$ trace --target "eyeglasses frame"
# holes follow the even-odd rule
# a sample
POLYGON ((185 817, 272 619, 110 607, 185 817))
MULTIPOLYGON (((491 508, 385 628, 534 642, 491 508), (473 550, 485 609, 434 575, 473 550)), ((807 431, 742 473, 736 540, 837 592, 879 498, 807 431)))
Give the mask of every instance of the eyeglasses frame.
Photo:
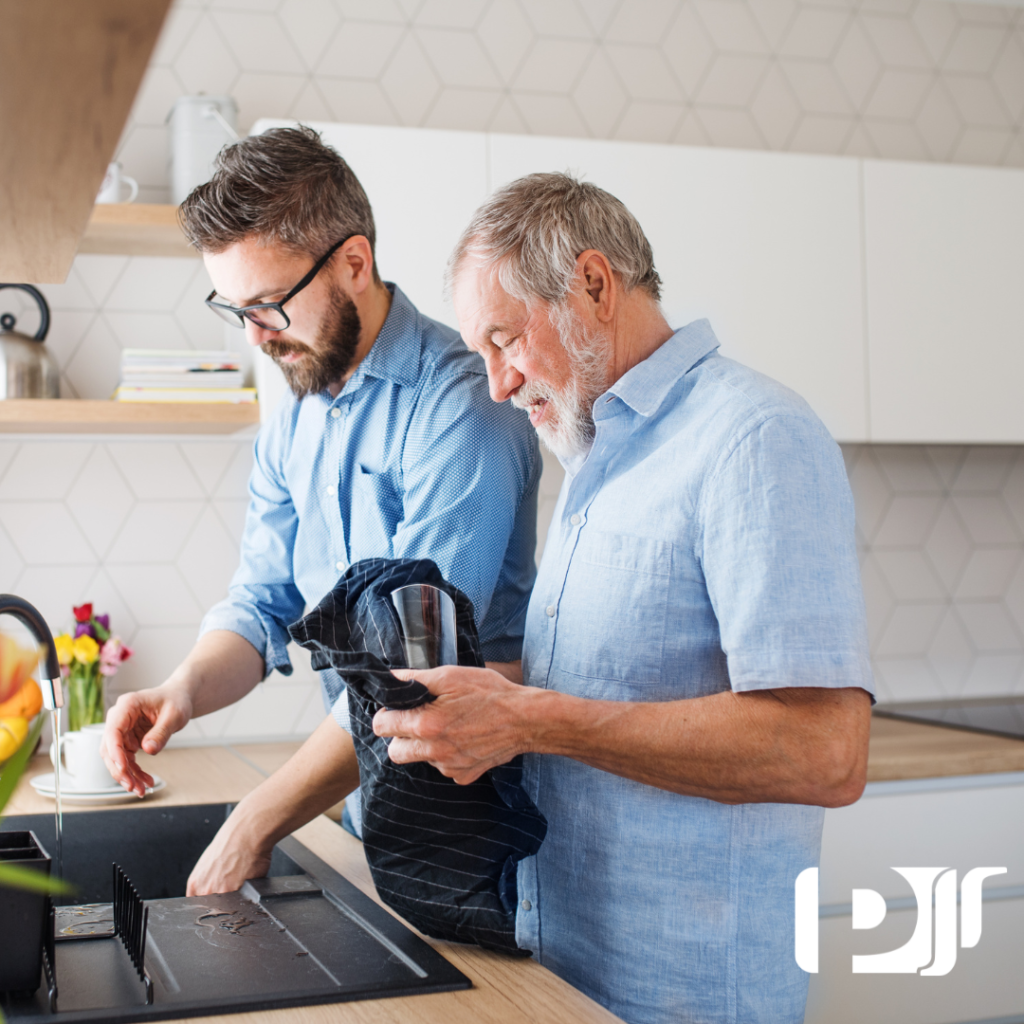
POLYGON ((237 322, 221 317, 230 325, 243 330, 245 326, 244 318, 249 320, 264 330, 278 332, 288 329, 291 323, 290 318, 283 308, 284 304, 288 302, 309 285, 337 250, 348 241, 358 235, 352 234, 343 239, 330 248, 314 265, 308 273, 278 302, 261 303, 240 307, 235 307, 225 303, 214 302, 213 299, 217 292, 215 288, 206 299, 205 304, 213 310, 223 310, 233 314, 237 322), (285 322, 281 328, 268 327, 256 320, 252 313, 262 309, 274 309, 282 316, 285 322))

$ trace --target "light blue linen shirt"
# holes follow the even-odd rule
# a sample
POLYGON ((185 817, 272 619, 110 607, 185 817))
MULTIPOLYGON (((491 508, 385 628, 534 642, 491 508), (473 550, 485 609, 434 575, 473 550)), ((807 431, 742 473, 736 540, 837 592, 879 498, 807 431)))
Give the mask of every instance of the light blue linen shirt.
MULTIPOLYGON (((595 700, 669 701, 718 693, 795 686, 873 688, 855 543, 853 507, 840 450, 804 401, 784 387, 722 356, 706 320, 685 326, 595 403, 596 438, 587 459, 564 482, 528 612, 523 661, 527 684, 595 700)), ((822 808, 777 804, 728 805, 659 790, 562 757, 526 754, 526 787, 550 825, 540 852, 520 863, 517 940, 547 966, 632 1024, 679 1022, 797 1022, 803 1019, 808 977, 794 963, 793 885, 798 872, 819 862, 822 808)))
MULTIPOLYGON (((524 412, 490 401, 484 362, 466 349, 455 331, 420 314, 398 287, 388 284, 394 298, 378 339, 335 399, 326 391, 298 400, 289 394, 257 437, 240 563, 226 599, 207 612, 199 632, 226 629, 245 637, 264 658, 266 670, 291 674, 287 626, 320 601, 352 563, 369 557, 433 559, 445 577, 472 600, 485 658, 504 662, 520 659, 526 608, 535 576, 536 502, 541 466, 536 437, 524 412)), ((338 718, 345 721, 343 683, 333 671, 320 674, 328 702, 340 706, 338 718)))

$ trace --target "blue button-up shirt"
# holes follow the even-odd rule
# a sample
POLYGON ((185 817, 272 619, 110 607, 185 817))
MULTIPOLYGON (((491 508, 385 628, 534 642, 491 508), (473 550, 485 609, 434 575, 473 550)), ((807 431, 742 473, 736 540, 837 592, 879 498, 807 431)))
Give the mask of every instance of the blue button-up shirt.
MULTIPOLYGON (((520 658, 526 607, 535 576, 536 498, 542 462, 526 413, 490 401, 483 360, 466 350, 456 332, 420 314, 398 287, 389 284, 394 299, 376 342, 335 399, 326 391, 298 400, 289 394, 257 437, 240 563, 227 598, 207 613, 200 632, 223 628, 242 635, 263 655, 267 672, 291 673, 287 628, 330 590, 351 563, 370 557, 430 558, 473 602, 485 658, 504 662, 520 658)), ((333 671, 321 675, 330 703, 338 700, 343 686, 333 671)))
MULTIPOLYGON (((706 320, 682 329, 621 379, 595 405, 596 437, 588 457, 564 482, 528 613, 523 665, 528 684, 601 700, 668 701, 719 693, 796 686, 873 688, 855 543, 853 507, 840 450, 806 404, 786 388, 716 353, 717 342, 706 320)), ((803 1019, 807 977, 794 961, 793 884, 800 870, 818 863, 823 812, 819 807, 761 803, 734 806, 670 793, 560 757, 526 754, 526 786, 550 825, 540 853, 520 863, 517 939, 546 965, 629 1022, 795 1022, 803 1019)))

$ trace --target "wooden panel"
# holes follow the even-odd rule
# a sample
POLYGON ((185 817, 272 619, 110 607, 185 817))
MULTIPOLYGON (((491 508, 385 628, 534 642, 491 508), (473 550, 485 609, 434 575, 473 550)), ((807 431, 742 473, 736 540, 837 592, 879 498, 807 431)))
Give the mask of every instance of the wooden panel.
POLYGON ((0 400, 0 433, 93 433, 222 434, 240 431, 259 424, 259 403, 238 404, 220 403, 126 403, 99 400, 45 399, 0 400))
POLYGON ((907 722, 875 716, 872 720, 868 769, 868 782, 957 776, 988 773, 1024 771, 1024 741, 945 727, 907 722))
POLYGON ((199 254, 188 243, 178 224, 176 207, 172 205, 144 204, 107 204, 95 206, 78 249, 79 253, 120 254, 134 256, 153 256, 199 258, 199 254))
POLYGON ((3 86, 0 90, 0 238, 0 280, 58 284, 65 281, 107 166, 110 162, 171 0, 0 0, 0 65, 3 69, 3 86))
POLYGON ((1021 443, 1024 439, 1024 403, 1021 399, 1024 364, 1024 172, 1018 170, 874 161, 865 161, 865 217, 871 412, 871 439, 880 442, 1021 443))
POLYGON ((721 343, 721 352, 781 381, 804 397, 839 441, 864 441, 867 436, 859 165, 854 159, 582 140, 491 135, 491 187, 532 172, 571 170, 619 197, 636 216, 652 244, 656 265, 664 282, 663 306, 673 327, 707 315, 721 343))

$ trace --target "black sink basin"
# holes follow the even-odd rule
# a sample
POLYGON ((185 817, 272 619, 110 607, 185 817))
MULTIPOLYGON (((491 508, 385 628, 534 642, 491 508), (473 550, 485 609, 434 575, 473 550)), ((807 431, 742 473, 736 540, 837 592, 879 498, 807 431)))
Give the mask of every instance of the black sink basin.
MULTIPOLYGON (((0 997, 0 1004, 9 1021, 56 1022, 121 1022, 168 1019, 471 988, 469 980, 413 933, 291 836, 275 847, 269 878, 250 881, 240 892, 192 898, 183 895, 191 868, 229 813, 232 805, 215 805, 99 811, 64 816, 64 873, 77 892, 56 911, 56 1003, 52 1008, 45 977, 33 997, 0 997), (149 909, 144 969, 152 978, 153 1002, 147 1006, 145 989, 112 925, 112 863, 116 859, 149 909)), ((29 815, 4 818, 3 830, 31 830, 51 849, 55 847, 52 815, 29 815)))

